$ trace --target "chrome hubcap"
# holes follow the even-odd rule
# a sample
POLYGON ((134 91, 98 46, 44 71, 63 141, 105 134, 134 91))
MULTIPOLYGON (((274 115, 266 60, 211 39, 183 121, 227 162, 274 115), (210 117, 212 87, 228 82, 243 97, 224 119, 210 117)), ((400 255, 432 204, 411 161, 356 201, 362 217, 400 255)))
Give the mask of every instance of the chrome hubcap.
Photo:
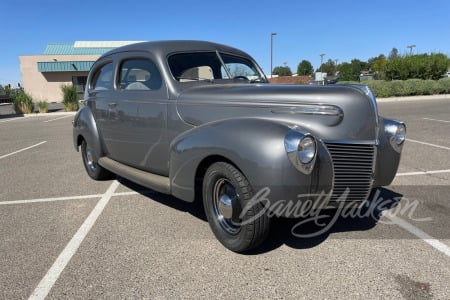
POLYGON ((86 161, 88 166, 90 170, 95 171, 97 166, 93 159, 93 154, 91 149, 87 148, 86 149, 85 151, 86 155, 86 161))
POLYGON ((239 231, 240 227, 236 221, 239 216, 239 198, 235 189, 231 183, 227 179, 221 178, 215 183, 213 191, 213 207, 215 215, 220 224, 224 230, 231 234, 235 234, 239 231))

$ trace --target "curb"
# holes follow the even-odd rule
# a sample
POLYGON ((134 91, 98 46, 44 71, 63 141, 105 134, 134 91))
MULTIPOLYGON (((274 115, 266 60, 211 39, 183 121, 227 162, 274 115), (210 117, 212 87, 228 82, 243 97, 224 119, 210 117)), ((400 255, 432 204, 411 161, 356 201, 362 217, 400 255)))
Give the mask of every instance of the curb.
POLYGON ((412 96, 398 97, 380 98, 376 98, 377 102, 381 103, 382 102, 398 102, 415 101, 419 101, 440 100, 450 100, 450 94, 442 94, 440 95, 432 95, 412 96))
POLYGON ((65 116, 74 115, 77 113, 75 112, 51 112, 49 113, 39 113, 25 114, 22 116, 27 117, 31 117, 48 116, 65 116))

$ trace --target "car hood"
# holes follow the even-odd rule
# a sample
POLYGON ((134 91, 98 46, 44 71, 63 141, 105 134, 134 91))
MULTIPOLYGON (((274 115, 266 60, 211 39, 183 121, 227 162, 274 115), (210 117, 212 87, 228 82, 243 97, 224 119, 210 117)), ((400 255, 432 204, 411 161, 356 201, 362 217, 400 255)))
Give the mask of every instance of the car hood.
POLYGON ((324 86, 281 85, 271 84, 212 84, 210 85, 193 87, 182 92, 177 99, 176 105, 179 116, 187 123, 196 126, 225 119, 242 118, 264 118, 286 123, 290 126, 299 126, 324 139, 348 139, 375 140, 377 135, 376 129, 378 121, 376 102, 366 87, 346 85, 324 86))

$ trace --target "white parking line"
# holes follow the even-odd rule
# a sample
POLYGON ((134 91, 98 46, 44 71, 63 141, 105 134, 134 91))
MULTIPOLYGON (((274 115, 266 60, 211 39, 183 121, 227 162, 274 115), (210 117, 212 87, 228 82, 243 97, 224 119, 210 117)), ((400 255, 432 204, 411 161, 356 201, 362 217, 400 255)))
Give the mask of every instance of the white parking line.
POLYGON ((447 170, 441 170, 423 171, 409 172, 401 173, 397 173, 396 176, 407 176, 424 175, 433 174, 446 173, 450 173, 450 169, 445 169, 447 170))
POLYGON ((1 156, 0 155, 0 159, 2 159, 13 155, 30 149, 36 147, 45 143, 47 142, 45 141, 43 141, 39 143, 25 148, 21 149, 5 155, 1 156))
POLYGON ((423 118, 421 119, 433 121, 446 123, 450 123, 450 121, 437 119, 427 118, 423 118))
POLYGON ((401 227, 422 240, 434 248, 441 252, 450 257, 450 247, 429 235, 420 229, 400 218, 394 215, 390 215, 390 211, 385 211, 381 214, 391 220, 393 223, 401 227))
POLYGON ((45 121, 44 122, 46 123, 51 122, 65 118, 72 117, 74 116, 72 115, 67 115, 65 116, 64 116, 53 119, 45 121))
POLYGON ((46 202, 61 201, 76 200, 89 199, 98 198, 102 197, 102 194, 93 194, 95 195, 74 196, 63 197, 47 198, 36 199, 26 200, 22 200, 2 201, 1 200, 0 205, 9 205, 20 204, 37 203, 46 202))
POLYGON ((58 279, 60 275, 67 265, 93 226, 105 207, 108 203, 117 188, 120 184, 116 179, 110 186, 81 226, 61 253, 43 278, 39 283, 29 298, 33 300, 44 299, 47 295, 58 279))
POLYGON ((450 150, 450 148, 448 147, 443 146, 429 143, 415 140, 411 139, 407 138, 409 139, 406 139, 407 141, 421 144, 430 146, 443 149, 448 150, 450 150))

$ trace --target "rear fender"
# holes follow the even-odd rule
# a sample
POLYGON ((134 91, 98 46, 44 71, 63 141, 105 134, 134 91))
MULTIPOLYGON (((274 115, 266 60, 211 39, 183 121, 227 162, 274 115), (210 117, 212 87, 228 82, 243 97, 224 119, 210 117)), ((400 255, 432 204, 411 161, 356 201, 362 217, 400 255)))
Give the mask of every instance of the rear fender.
POLYGON ((96 162, 99 158, 103 156, 103 153, 101 144, 100 137, 97 127, 93 114, 91 110, 88 106, 84 106, 79 110, 75 116, 73 124, 73 141, 75 149, 78 151, 78 149, 81 144, 82 139, 85 139, 90 146, 93 151, 93 157, 96 162))

